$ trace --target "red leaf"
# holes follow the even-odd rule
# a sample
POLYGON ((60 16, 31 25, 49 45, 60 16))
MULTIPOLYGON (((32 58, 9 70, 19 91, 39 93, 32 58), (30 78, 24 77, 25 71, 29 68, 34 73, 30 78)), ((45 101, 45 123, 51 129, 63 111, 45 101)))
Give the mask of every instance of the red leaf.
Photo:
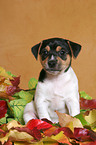
POLYGON ((10 86, 12 85, 6 87, 6 91, 7 95, 13 95, 16 89, 16 86, 10 86))
POLYGON ((7 95, 10 95, 11 96, 20 91, 22 90, 18 87, 18 86, 20 82, 20 76, 18 77, 14 77, 14 80, 10 80, 12 84, 13 85, 6 86, 6 91, 7 95))
POLYGON ((96 99, 89 100, 82 98, 80 98, 80 103, 81 109, 96 109, 96 99))
POLYGON ((92 140, 89 134, 89 130, 84 128, 74 128, 74 135, 77 140, 82 141, 92 141, 92 140))
POLYGON ((52 125, 46 122, 39 119, 33 119, 29 121, 26 126, 30 129, 32 130, 32 129, 36 127, 38 130, 42 130, 47 129, 51 127, 52 127, 52 125))
POLYGON ((93 141, 96 141, 96 132, 95 132, 91 130, 90 129, 89 134, 90 136, 93 141))
POLYGON ((59 133, 61 131, 65 132, 64 133, 68 138, 75 139, 75 137, 73 133, 70 128, 66 127, 60 127, 62 128, 58 128, 53 134, 55 135, 59 133))
POLYGON ((6 145, 12 145, 12 141, 11 143, 10 138, 8 141, 3 144, 6 145))
POLYGON ((79 144, 81 145, 96 145, 96 141, 94 142, 85 142, 79 144))
POLYGON ((17 87, 20 83, 20 76, 18 77, 14 77, 13 76, 14 80, 11 80, 12 85, 17 87))
POLYGON ((2 100, 0 100, 0 118, 5 117, 5 115, 7 112, 7 105, 6 101, 2 100))
POLYGON ((33 131, 33 137, 38 140, 40 140, 42 137, 41 133, 37 128, 33 128, 32 133, 33 131))
POLYGON ((20 91, 22 90, 18 87, 14 86, 9 85, 11 86, 7 86, 6 89, 6 91, 7 95, 11 95, 11 96, 20 91))
POLYGON ((1 128, 0 131, 0 138, 5 136, 6 135, 5 130, 4 132, 1 128))

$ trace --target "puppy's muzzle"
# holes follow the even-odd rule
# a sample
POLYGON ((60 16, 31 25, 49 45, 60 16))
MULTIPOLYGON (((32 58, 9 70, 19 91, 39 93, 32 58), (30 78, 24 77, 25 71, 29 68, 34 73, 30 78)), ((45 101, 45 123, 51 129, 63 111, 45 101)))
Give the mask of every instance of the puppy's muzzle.
POLYGON ((49 68, 55 68, 57 63, 57 60, 49 60, 48 63, 49 68))

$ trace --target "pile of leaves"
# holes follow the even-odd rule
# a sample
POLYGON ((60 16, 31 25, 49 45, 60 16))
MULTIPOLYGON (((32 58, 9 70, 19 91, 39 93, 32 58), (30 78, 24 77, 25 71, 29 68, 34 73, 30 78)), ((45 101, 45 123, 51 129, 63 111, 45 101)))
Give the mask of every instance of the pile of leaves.
POLYGON ((62 144, 69 145, 96 145, 96 99, 93 99, 88 95, 84 92, 80 92, 80 99, 81 113, 74 117, 72 117, 69 115, 61 113, 57 111, 56 112, 58 116, 59 121, 58 124, 55 124, 46 119, 41 120, 37 119, 33 119, 29 121, 25 126, 23 118, 23 112, 26 104, 30 102, 34 97, 36 87, 38 82, 35 78, 31 78, 28 83, 29 90, 24 90, 19 87, 20 81, 20 76, 17 77, 10 72, 4 71, 6 70, 1 67, 0 68, 0 145, 32 145, 60 145, 58 144, 64 145, 62 144))

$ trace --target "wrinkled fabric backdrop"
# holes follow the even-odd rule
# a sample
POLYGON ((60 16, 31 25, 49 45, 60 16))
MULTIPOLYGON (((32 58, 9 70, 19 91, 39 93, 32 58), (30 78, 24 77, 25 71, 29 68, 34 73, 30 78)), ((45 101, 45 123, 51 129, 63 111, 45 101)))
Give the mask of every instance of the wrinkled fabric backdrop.
POLYGON ((0 0, 0 66, 4 67, 7 70, 18 76, 21 75, 21 80, 20 87, 26 89, 28 88, 28 82, 30 78, 35 77, 37 80, 41 67, 40 62, 35 60, 35 59, 31 53, 31 47, 42 40, 48 38, 55 37, 59 37, 71 40, 76 42, 82 45, 82 50, 76 60, 73 59, 72 66, 74 70, 77 75, 79 82, 79 90, 84 91, 94 98, 96 98, 96 41, 96 0, 40 0, 0 0))

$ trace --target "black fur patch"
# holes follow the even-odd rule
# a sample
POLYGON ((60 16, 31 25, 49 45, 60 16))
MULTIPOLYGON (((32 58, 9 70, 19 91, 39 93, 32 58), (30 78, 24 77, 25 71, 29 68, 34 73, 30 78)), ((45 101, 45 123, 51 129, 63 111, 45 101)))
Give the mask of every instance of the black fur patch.
POLYGON ((46 77, 46 72, 43 68, 40 73, 38 81, 40 82, 44 82, 44 80, 46 77))

